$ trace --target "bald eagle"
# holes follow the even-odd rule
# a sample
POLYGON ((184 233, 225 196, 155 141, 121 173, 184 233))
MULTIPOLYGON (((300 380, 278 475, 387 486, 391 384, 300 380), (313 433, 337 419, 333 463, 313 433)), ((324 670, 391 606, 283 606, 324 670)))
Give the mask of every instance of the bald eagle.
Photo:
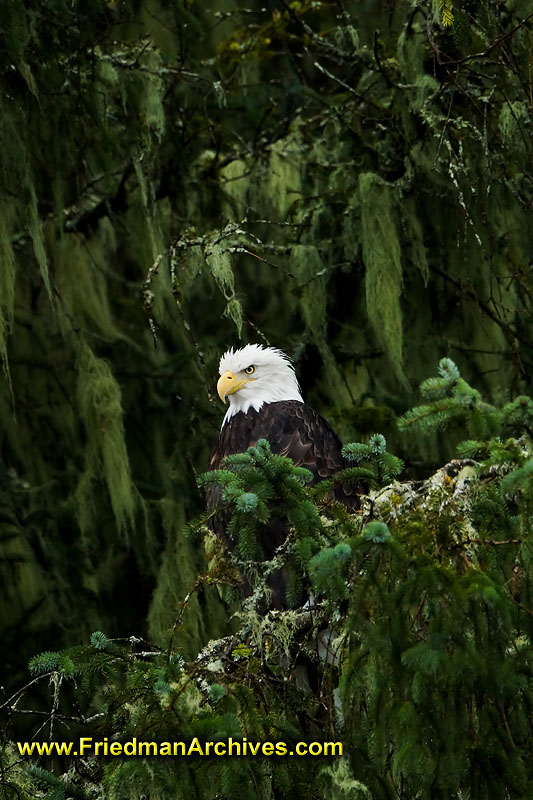
MULTIPOLYGON (((244 452, 261 439, 267 439, 274 453, 291 458, 295 465, 307 468, 313 475, 313 483, 329 477, 347 466, 342 453, 342 443, 333 429, 323 417, 304 403, 292 363, 281 350, 256 344, 250 344, 238 350, 229 349, 220 359, 217 389, 222 402, 229 401, 229 407, 223 420, 218 443, 211 456, 209 469, 219 469, 222 459, 227 455, 244 452)), ((359 507, 358 493, 351 488, 336 497, 350 507, 359 507)))
MULTIPOLYGON (((208 470, 217 470, 225 456, 244 452, 263 438, 268 441, 273 453, 291 458, 295 466, 307 468, 313 475, 312 483, 316 483, 331 476, 348 466, 342 454, 342 443, 333 429, 323 417, 304 403, 292 363, 281 350, 256 344, 250 344, 238 350, 229 349, 220 359, 217 389, 221 401, 230 403, 222 423, 218 442, 212 453, 208 470)), ((270 560, 287 535, 286 525, 275 519, 269 522, 261 542, 264 557, 270 560)), ((362 484, 338 485, 334 491, 334 497, 352 509, 359 508, 362 484)), ((228 515, 221 512, 213 520, 214 531, 223 538, 228 515)), ((221 492, 210 490, 208 494, 208 507, 211 512, 219 505, 221 492)), ((283 607, 283 585, 274 586, 274 606, 283 607)))

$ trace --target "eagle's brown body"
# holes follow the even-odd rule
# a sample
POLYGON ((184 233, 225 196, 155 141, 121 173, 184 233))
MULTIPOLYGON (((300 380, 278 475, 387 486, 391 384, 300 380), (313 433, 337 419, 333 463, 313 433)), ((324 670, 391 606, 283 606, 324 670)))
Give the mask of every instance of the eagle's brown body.
MULTIPOLYGON (((296 466, 308 469, 313 475, 313 484, 330 477, 345 468, 347 464, 342 454, 342 442, 327 421, 305 403, 295 400, 265 403, 259 411, 252 408, 245 413, 240 411, 233 415, 222 427, 218 443, 210 457, 209 470, 219 469, 223 458, 228 455, 244 452, 261 439, 267 439, 273 453, 291 458, 296 466)), ((286 539, 287 529, 282 520, 274 518, 265 526, 265 534, 260 541, 265 559, 270 560, 276 549, 286 539)), ((353 483, 336 486, 334 497, 351 509, 358 509, 362 485, 353 483)), ((285 607, 285 579, 282 574, 270 581, 273 591, 272 606, 279 608, 285 607)), ((222 510, 213 519, 213 530, 224 539, 229 512, 222 510)), ((208 507, 213 511, 220 503, 221 491, 211 489, 208 494, 208 507)))
POLYGON ((342 467, 341 443, 332 428, 323 418, 303 403, 295 400, 267 403, 258 411, 250 408, 247 413, 240 412, 233 416, 222 428, 217 446, 212 455, 210 463, 212 469, 217 469, 222 458, 229 454, 243 452, 247 447, 255 445, 262 438, 267 439, 274 453, 292 458, 296 466, 306 467, 319 477, 323 478, 342 467))

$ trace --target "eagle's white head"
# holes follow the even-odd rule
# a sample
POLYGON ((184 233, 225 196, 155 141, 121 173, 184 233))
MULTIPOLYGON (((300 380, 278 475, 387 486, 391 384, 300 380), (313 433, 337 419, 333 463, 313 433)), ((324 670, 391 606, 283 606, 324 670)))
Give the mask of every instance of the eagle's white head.
POLYGON ((281 350, 256 344, 250 344, 238 350, 229 349, 220 359, 219 371, 220 375, 217 386, 218 394, 223 402, 229 401, 229 408, 224 418, 223 425, 235 414, 240 411, 246 412, 252 407, 258 412, 265 403, 289 400, 303 401, 294 369, 288 357, 281 350))

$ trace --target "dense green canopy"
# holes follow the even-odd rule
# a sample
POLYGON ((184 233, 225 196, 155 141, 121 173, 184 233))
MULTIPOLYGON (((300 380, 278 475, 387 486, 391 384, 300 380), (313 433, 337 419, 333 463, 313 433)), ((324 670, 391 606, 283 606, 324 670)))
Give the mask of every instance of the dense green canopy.
MULTIPOLYGON (((407 462, 403 480, 426 479, 456 455, 456 445, 468 436, 475 443, 461 455, 483 465, 476 503, 460 510, 480 536, 521 541, 499 561, 485 557, 509 588, 517 569, 528 587, 529 488, 531 431, 527 405, 517 429, 508 403, 531 392, 533 365, 531 208, 533 193, 532 95, 533 17, 528 0, 445 0, 252 2, 176 0, 4 0, 0 12, 0 420, 0 640, 6 698, 26 682, 29 657, 78 645, 99 629, 110 638, 137 635, 166 648, 174 626, 177 650, 191 664, 209 640, 229 635, 228 610, 213 580, 197 582, 207 571, 203 538, 185 532, 204 507, 196 476, 203 472, 224 412, 214 392, 219 354, 229 346, 250 340, 279 346, 293 358, 307 401, 332 422, 344 440, 368 443, 375 432, 385 435, 388 449, 407 462), (444 356, 454 360, 465 383, 439 385, 445 399, 420 435, 421 409, 396 421, 420 400, 416 390, 444 356), (490 484, 490 465, 497 470, 522 473, 501 491, 490 484), (482 520, 495 519, 495 534, 482 520)), ((358 698, 345 722, 355 755, 354 732, 363 716, 372 751, 363 777, 333 766, 338 796, 485 798, 480 765, 412 750, 402 762, 400 733, 415 724, 392 680, 391 705, 376 688, 357 684, 354 649, 340 686, 345 698, 358 698), (392 711, 405 715, 388 742, 382 734, 392 711), (375 775, 380 757, 391 769, 381 785, 375 775), (385 718, 368 712, 386 704, 385 718), (428 769, 442 776, 427 784, 428 769)), ((435 634, 456 623, 464 633, 458 648, 496 648, 501 656, 515 641, 518 660, 531 646, 524 624, 495 601, 482 624, 476 615, 486 586, 464 578, 460 621, 440 608, 435 634)), ((392 615, 399 597, 367 595, 365 609, 354 594, 349 636, 365 638, 372 614, 392 615)), ((493 797, 526 797, 532 778, 518 767, 522 751, 495 773, 493 797), (502 787, 514 769, 518 778, 506 795, 502 787)), ((330 562, 344 564, 343 548, 320 566, 320 548, 335 550, 336 541, 316 528, 314 543, 294 557, 306 580, 330 562)), ((373 665, 375 674, 394 675, 394 664, 418 665, 414 642, 392 631, 400 662, 387 653, 373 665)), ((508 695, 495 701, 500 734, 522 748, 526 721, 506 716, 508 695)), ((391 552, 389 566, 375 563, 364 580, 404 584, 406 565, 391 552)), ((482 718, 454 709, 447 723, 457 739, 470 736, 482 718)), ((469 704, 451 667, 437 708, 469 704)), ((342 535, 359 555, 343 578, 358 574, 362 527, 341 516, 342 535)), ((38 727, 25 716, 10 713, 5 736, 30 735, 38 727)), ((531 675, 501 660, 514 677, 501 683, 523 690, 531 675)), ((438 580, 462 579, 450 540, 451 555, 438 580)), ((431 548, 421 511, 417 559, 431 548)), ((397 534, 402 547, 412 521, 407 503, 397 534)), ((166 797, 175 789, 155 780, 146 797, 166 797)), ((423 657, 426 674, 439 669, 437 656, 423 657)), ((478 565, 486 580, 496 580, 481 555, 478 565)), ((243 780, 237 771, 220 794, 243 780)), ((474 666, 462 688, 476 685, 474 666)), ((532 614, 525 588, 519 602, 532 614)), ((266 716, 255 731, 269 732, 266 716)))

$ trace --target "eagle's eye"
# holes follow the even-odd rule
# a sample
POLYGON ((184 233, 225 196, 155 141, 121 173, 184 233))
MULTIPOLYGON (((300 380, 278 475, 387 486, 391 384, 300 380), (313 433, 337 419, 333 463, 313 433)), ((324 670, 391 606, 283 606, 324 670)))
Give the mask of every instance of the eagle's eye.
POLYGON ((253 365, 251 365, 246 368, 245 368, 244 372, 249 375, 255 373, 256 369, 257 368, 253 365))

